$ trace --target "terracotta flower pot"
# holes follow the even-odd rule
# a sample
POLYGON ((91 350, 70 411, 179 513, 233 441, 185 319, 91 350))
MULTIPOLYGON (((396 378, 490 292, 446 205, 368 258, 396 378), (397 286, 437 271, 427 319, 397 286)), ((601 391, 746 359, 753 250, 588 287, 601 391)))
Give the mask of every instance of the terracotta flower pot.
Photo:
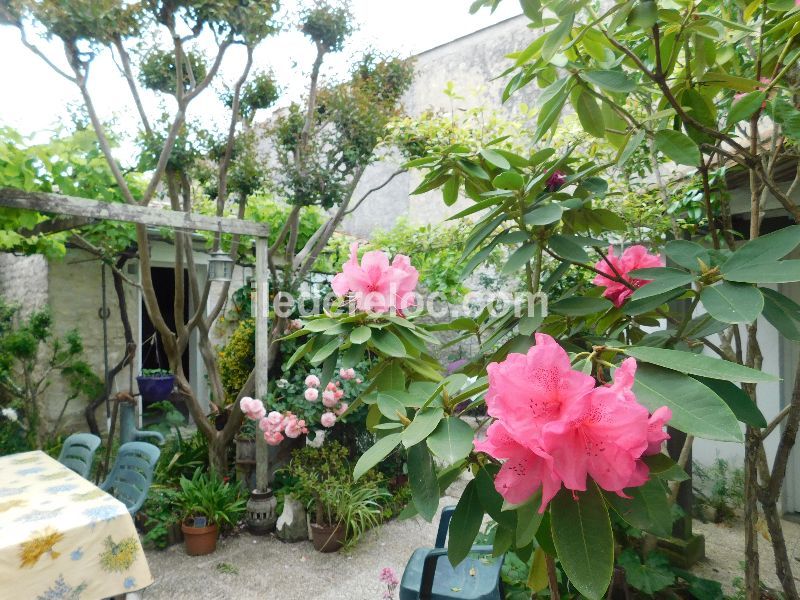
POLYGON ((311 525, 312 540, 315 550, 326 553, 339 551, 344 545, 346 533, 346 529, 341 524, 333 525, 320 525, 313 523, 311 525))
POLYGON ((185 522, 181 524, 181 530, 184 535, 184 540, 186 552, 189 556, 198 556, 205 555, 215 552, 219 530, 216 524, 205 527, 195 527, 185 522))

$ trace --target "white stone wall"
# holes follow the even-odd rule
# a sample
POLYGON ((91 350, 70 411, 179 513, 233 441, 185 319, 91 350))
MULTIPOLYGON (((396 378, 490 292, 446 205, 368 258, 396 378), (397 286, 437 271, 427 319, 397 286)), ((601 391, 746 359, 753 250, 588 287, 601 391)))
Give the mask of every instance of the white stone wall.
POLYGON ((43 308, 47 305, 48 293, 48 264, 43 255, 19 256, 9 253, 0 253, 0 295, 6 302, 19 305, 23 315, 27 315, 34 310, 43 308))

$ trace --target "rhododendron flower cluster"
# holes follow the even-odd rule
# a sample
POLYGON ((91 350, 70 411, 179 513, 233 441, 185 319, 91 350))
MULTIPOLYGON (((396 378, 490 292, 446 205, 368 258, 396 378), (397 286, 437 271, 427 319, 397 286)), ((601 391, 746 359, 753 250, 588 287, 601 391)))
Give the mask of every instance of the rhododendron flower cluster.
POLYGON ((646 268, 662 267, 666 265, 660 256, 649 254, 646 248, 640 245, 634 245, 624 250, 620 257, 615 255, 613 246, 609 248, 607 256, 596 263, 595 268, 602 273, 597 275, 592 282, 596 285, 606 287, 603 296, 610 300, 617 308, 621 307, 637 288, 651 282, 651 280, 636 279, 629 274, 632 270, 646 268), (619 280, 620 278, 629 283, 629 286, 619 280))
POLYGON ((290 411, 283 413, 272 411, 267 414, 264 406, 261 400, 248 397, 243 397, 240 402, 240 407, 248 418, 258 422, 258 427, 263 433, 265 441, 270 445, 278 445, 285 437, 296 438, 309 432, 304 420, 300 419, 290 411))
POLYGON ((387 254, 381 251, 366 251, 359 264, 357 253, 359 243, 355 242, 351 246, 350 258, 342 267, 342 271, 332 279, 332 290, 339 296, 352 295, 359 310, 381 313, 403 310, 415 305, 414 291, 419 277, 418 271, 411 265, 409 257, 401 254, 396 255, 390 264, 387 254))
POLYGON ((671 417, 670 409, 663 406, 650 415, 647 409, 638 403, 632 390, 636 368, 635 359, 627 358, 615 371, 613 384, 596 387, 594 378, 572 368, 569 357, 551 336, 536 333, 536 345, 525 354, 510 353, 505 361, 488 365, 489 387, 486 398, 488 412, 495 420, 488 429, 486 439, 474 442, 476 449, 504 462, 495 480, 495 488, 510 503, 526 502, 540 487, 542 491, 541 513, 562 486, 573 491, 585 491, 589 476, 603 489, 625 496, 623 489, 642 485, 648 480, 649 470, 641 457, 659 452, 663 441, 669 438, 662 428, 671 417))
MULTIPOLYGON (((322 403, 326 408, 331 409, 321 414, 320 423, 326 428, 330 428, 335 424, 337 417, 344 413, 348 409, 348 404, 341 401, 345 394, 339 381, 330 381, 322 392, 321 397, 322 403)), ((317 402, 320 396, 318 389, 321 383, 318 377, 312 374, 306 377, 305 382, 307 388, 304 392, 305 399, 311 402, 317 402)), ((354 368, 340 369, 340 375, 343 379, 348 380, 357 378, 354 368)))

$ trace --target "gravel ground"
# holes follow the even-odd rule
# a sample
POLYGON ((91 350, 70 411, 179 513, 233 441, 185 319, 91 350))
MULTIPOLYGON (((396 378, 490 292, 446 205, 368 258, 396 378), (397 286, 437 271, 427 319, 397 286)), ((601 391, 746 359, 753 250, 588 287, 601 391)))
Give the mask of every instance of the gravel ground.
MULTIPOLYGON (((207 556, 190 558, 185 555, 182 545, 176 545, 164 551, 148 551, 147 556, 155 582, 143 595, 143 600, 233 600, 258 598, 268 600, 379 600, 385 587, 377 580, 382 567, 390 566, 400 575, 412 551, 421 546, 433 546, 438 516, 431 525, 420 518, 403 521, 393 521, 367 534, 351 552, 324 554, 315 551, 310 541, 286 544, 272 536, 259 537, 244 534, 221 540, 215 553, 207 556), (231 565, 238 573, 225 572, 226 568, 218 565, 231 565)), ((457 503, 457 498, 444 496, 439 507, 457 503)))
MULTIPOLYGON (((164 551, 147 551, 148 559, 155 582, 144 594, 144 600, 233 600, 259 598, 269 600, 379 600, 385 588, 378 581, 379 570, 389 565, 400 575, 414 548, 433 545, 438 517, 432 525, 419 518, 404 521, 393 521, 367 534, 352 551, 345 553, 322 554, 315 551, 309 541, 286 545, 272 536, 255 537, 246 533, 221 540, 215 553, 205 557, 188 558, 181 544, 164 551)), ((721 581, 727 595, 734 592, 733 581, 745 574, 741 565, 743 558, 744 534, 742 522, 719 525, 695 521, 694 530, 706 537, 706 559, 692 569, 697 575, 721 581)), ((762 581, 769 587, 780 589, 775 575, 770 542, 760 537, 762 581)), ((800 524, 784 520, 788 551, 793 561, 800 561, 800 524)), ((441 502, 440 507, 456 503, 460 490, 450 490, 441 502)), ((800 564, 795 564, 800 575, 800 564)))

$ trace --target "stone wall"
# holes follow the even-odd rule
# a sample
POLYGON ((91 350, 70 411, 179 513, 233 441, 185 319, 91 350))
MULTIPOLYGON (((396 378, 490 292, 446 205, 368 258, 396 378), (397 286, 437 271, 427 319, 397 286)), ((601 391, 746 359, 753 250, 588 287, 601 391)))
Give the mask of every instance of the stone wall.
MULTIPOLYGON (((505 55, 525 48, 536 38, 536 32, 528 28, 529 19, 519 15, 422 53, 412 58, 415 62, 415 75, 413 84, 402 100, 407 115, 417 117, 429 110, 447 112, 483 106, 489 109, 497 109, 510 116, 514 114, 521 103, 533 104, 537 92, 535 84, 523 89, 505 104, 501 103, 501 95, 509 78, 494 79, 511 63, 505 55), (454 90, 463 99, 453 100, 443 92, 450 81, 454 90)), ((353 235, 368 238, 375 229, 390 229, 399 217, 408 216, 412 222, 421 224, 438 223, 469 205, 469 201, 463 199, 450 208, 443 204, 439 190, 416 196, 409 195, 421 180, 419 172, 401 174, 379 191, 373 194, 355 211, 343 221, 342 229, 353 235)), ((390 152, 366 170, 356 190, 356 200, 369 190, 382 184, 403 162, 398 154, 390 152)))
POLYGON ((43 255, 19 256, 9 253, 0 253, 0 295, 6 302, 20 305, 22 315, 28 315, 34 310, 46 307, 48 300, 48 264, 43 255))

